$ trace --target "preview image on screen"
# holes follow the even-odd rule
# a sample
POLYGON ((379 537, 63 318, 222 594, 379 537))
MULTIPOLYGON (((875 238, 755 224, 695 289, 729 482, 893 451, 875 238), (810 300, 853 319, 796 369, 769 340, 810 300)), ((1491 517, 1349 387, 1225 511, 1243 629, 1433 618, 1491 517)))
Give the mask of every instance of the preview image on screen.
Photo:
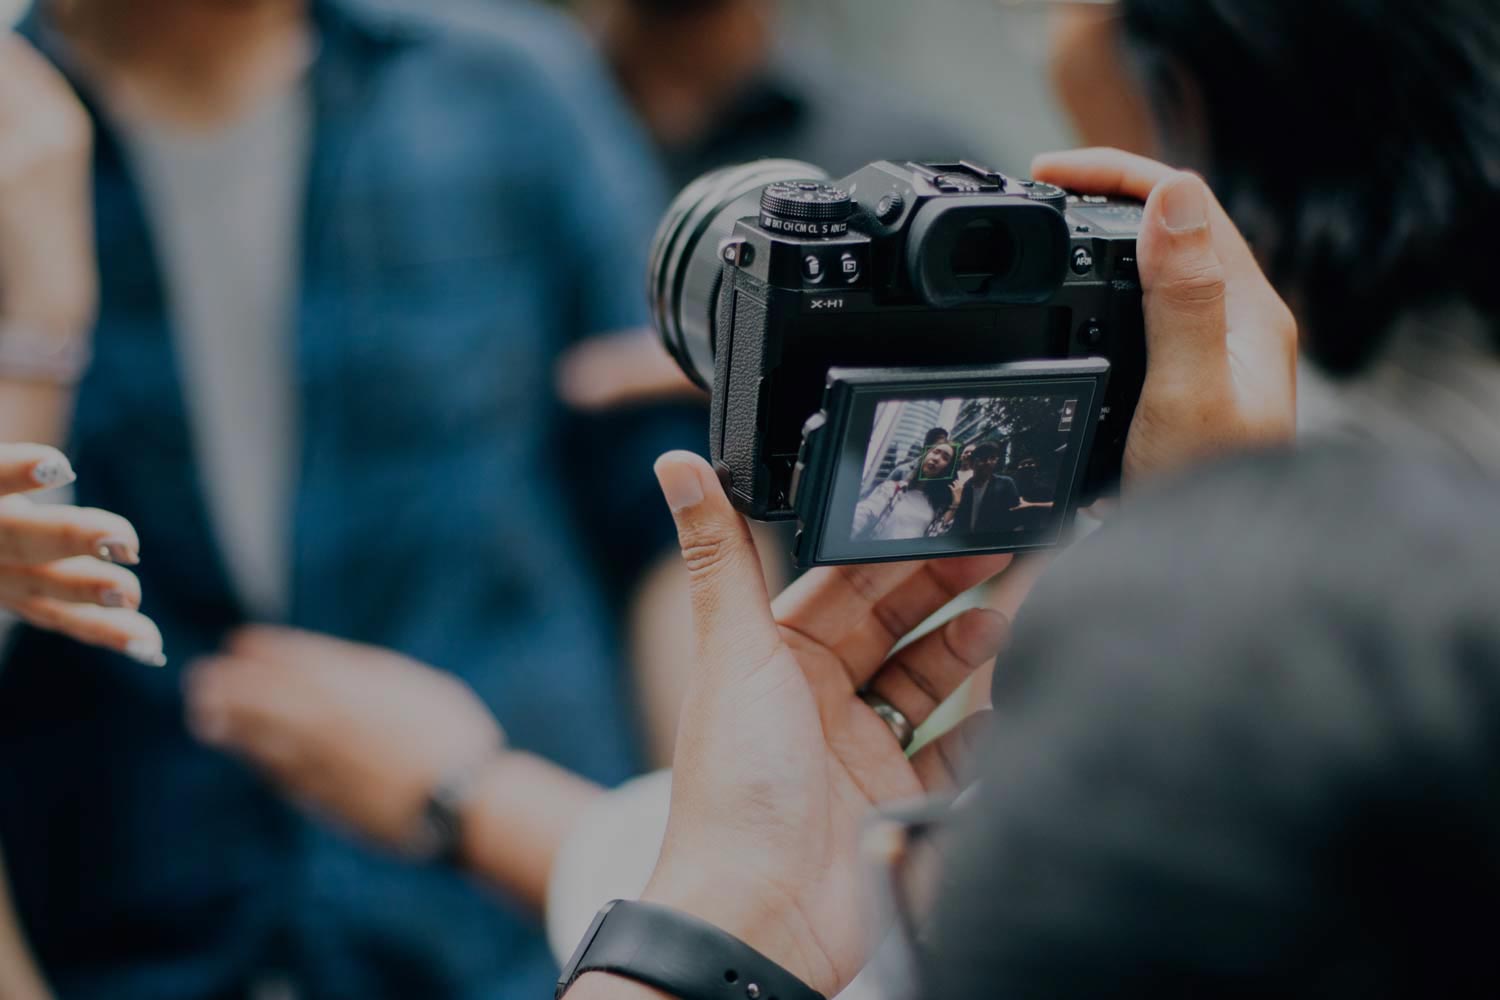
POLYGON ((984 546, 1002 544, 1011 536, 1041 536, 1055 526, 1063 513, 1056 494, 1069 457, 1069 446, 1079 405, 1077 394, 886 400, 877 405, 849 535, 850 542, 892 541, 952 536, 984 546))

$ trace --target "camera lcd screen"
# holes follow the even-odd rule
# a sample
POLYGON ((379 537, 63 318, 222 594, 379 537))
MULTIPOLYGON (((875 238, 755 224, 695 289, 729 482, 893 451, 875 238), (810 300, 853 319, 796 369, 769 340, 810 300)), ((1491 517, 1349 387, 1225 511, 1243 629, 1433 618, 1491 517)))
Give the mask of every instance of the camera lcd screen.
POLYGON ((875 385, 853 386, 843 424, 833 484, 822 521, 819 563, 1017 550, 1056 544, 1071 513, 1071 500, 1082 454, 1091 436, 1097 379, 1014 379, 959 386, 900 387, 875 385))

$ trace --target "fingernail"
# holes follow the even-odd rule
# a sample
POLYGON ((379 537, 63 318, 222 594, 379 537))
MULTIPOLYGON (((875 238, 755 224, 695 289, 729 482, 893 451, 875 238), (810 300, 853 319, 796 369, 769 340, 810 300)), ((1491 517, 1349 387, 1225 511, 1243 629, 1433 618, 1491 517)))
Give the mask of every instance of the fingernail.
POLYGON ((31 474, 34 481, 39 487, 54 488, 69 484, 76 480, 76 475, 66 457, 60 454, 43 460, 33 467, 31 474))
POLYGON ((1163 222, 1170 231, 1182 233, 1203 229, 1208 225, 1208 210, 1202 182, 1195 178, 1185 175, 1170 180, 1163 193, 1162 204, 1163 222))
POLYGON ((705 497, 696 469, 682 460, 669 455, 658 460, 655 469, 664 497, 670 509, 675 512, 700 504, 705 497))
POLYGON ((139 563, 139 557, 133 546, 128 542, 117 539, 105 539, 99 543, 98 555, 101 559, 121 565, 135 565, 139 563))
POLYGON ((124 608, 129 606, 129 598, 124 591, 117 589, 107 589, 100 594, 99 603, 102 607, 117 608, 124 608))
POLYGON ((153 643, 146 640, 137 639, 129 641, 122 652, 128 656, 143 664, 153 667, 164 667, 167 662, 167 658, 161 650, 153 643))
POLYGON ((1007 640, 1010 629, 1010 621, 1005 615, 993 609, 980 609, 967 613, 956 620, 963 634, 954 639, 959 644, 978 651, 979 655, 986 657, 993 655, 1007 640))

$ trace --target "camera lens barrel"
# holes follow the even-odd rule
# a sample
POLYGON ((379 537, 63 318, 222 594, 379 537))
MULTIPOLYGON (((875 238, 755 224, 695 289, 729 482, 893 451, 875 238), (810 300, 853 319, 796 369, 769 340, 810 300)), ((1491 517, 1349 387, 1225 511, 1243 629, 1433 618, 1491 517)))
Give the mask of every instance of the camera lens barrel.
POLYGON ((819 168, 798 160, 761 160, 712 171, 692 182, 674 200, 655 235, 648 270, 648 294, 654 321, 665 346, 688 377, 703 389, 710 389, 713 379, 717 300, 723 273, 719 245, 732 234, 737 219, 757 215, 763 188, 788 186, 785 211, 826 213, 826 218, 797 220, 835 225, 853 212, 850 196, 826 184, 827 174, 819 168))

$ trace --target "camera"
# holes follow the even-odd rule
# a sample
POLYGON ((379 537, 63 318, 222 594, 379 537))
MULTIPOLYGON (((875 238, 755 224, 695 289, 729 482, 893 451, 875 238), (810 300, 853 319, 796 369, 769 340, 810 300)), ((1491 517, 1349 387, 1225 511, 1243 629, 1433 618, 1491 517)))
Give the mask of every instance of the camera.
POLYGON ((716 170, 691 183, 673 202, 656 233, 648 276, 652 313, 665 345, 690 379, 711 393, 710 457, 736 509, 760 521, 798 520, 794 553, 799 566, 1021 550, 1056 543, 1077 509, 1115 488, 1145 365, 1141 290, 1135 260, 1140 204, 1073 194, 1041 182, 1012 178, 977 163, 875 162, 836 182, 819 168, 797 161, 767 160, 716 170))

